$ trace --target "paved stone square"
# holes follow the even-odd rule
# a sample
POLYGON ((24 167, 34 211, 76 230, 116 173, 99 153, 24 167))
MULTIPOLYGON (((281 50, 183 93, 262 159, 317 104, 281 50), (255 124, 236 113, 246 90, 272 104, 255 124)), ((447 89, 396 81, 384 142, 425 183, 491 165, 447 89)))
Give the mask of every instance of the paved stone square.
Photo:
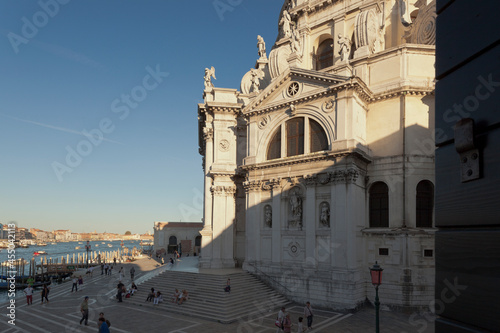
MULTIPOLYGON (((277 332, 274 323, 277 313, 270 312, 265 314, 251 315, 231 324, 221 324, 192 317, 187 313, 183 315, 169 313, 161 305, 154 307, 149 303, 137 306, 124 299, 123 303, 119 303, 113 298, 118 276, 116 269, 112 276, 103 276, 96 270, 93 277, 87 277, 78 292, 71 293, 71 282, 52 286, 49 296, 50 304, 41 304, 39 289, 34 294, 33 305, 27 306, 23 291, 18 291, 16 301, 16 326, 8 324, 8 317, 4 316, 0 326, 0 332, 96 332, 98 313, 102 311, 111 323, 111 332, 151 332, 194 333, 202 331, 208 333, 266 333, 277 332), (89 296, 89 326, 79 325, 80 317, 80 304, 85 296, 89 296)), ((312 332, 318 333, 341 332, 374 332, 375 310, 367 307, 355 313, 344 313, 316 309, 312 332)), ((426 318, 415 314, 406 314, 388 311, 381 311, 380 316, 381 332, 408 333, 434 333, 433 317, 426 318)), ((142 259, 132 263, 136 268, 136 280, 154 272, 158 265, 154 260, 142 259)), ((303 305, 293 304, 287 307, 286 311, 290 313, 294 325, 291 332, 297 332, 297 318, 303 314, 303 305)), ((131 264, 122 264, 128 273, 131 264)), ((6 303, 2 304, 3 313, 7 314, 6 303)))

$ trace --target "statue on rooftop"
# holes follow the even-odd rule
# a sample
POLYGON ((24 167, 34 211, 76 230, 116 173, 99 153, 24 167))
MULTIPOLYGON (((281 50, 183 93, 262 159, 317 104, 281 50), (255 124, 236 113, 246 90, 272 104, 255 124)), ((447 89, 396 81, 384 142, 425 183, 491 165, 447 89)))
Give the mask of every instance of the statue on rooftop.
POLYGON ((287 10, 284 10, 283 13, 282 17, 279 23, 279 24, 282 28, 281 29, 283 37, 287 38, 291 37, 291 26, 292 20, 291 22, 291 17, 287 10))
POLYGON ((211 69, 205 68, 204 82, 205 86, 205 90, 209 90, 214 87, 214 86, 211 80, 212 76, 215 80, 216 79, 215 74, 215 70, 213 66, 212 65, 211 69))
POLYGON ((263 38, 259 35, 257 37, 258 41, 257 45, 259 57, 262 59, 267 59, 265 42, 263 38))

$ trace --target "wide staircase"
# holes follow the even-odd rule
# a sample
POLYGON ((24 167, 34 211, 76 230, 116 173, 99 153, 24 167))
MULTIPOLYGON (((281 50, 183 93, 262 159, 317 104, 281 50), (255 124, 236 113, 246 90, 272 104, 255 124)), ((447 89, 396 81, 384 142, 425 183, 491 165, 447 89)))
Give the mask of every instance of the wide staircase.
POLYGON ((141 306, 160 309, 170 313, 176 313, 216 321, 222 323, 230 323, 243 319, 254 318, 257 313, 263 315, 272 311, 277 313, 281 307, 290 302, 283 296, 279 294, 252 275, 241 270, 234 270, 228 274, 217 274, 197 273, 168 270, 152 278, 141 283, 138 287, 138 291, 130 298, 123 301, 141 306), (172 302, 172 296, 176 288, 180 290, 185 289, 189 292, 189 299, 180 305, 172 302), (152 287, 161 292, 165 301, 156 306, 151 302, 145 301, 152 287), (231 289, 229 293, 224 291, 227 278, 231 278, 231 289))

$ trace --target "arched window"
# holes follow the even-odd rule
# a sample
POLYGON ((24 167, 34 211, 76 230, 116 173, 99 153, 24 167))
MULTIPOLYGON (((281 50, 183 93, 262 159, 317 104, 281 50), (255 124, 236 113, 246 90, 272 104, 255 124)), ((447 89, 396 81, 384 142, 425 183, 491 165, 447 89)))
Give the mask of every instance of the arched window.
POLYGON ((273 160, 271 159, 281 158, 281 128, 280 126, 274 135, 269 145, 267 155, 267 160, 273 160))
POLYGON ((176 236, 170 236, 169 239, 169 243, 167 252, 170 253, 174 253, 177 249, 177 240, 176 236))
POLYGON ((333 39, 327 39, 321 43, 318 47, 318 50, 316 58, 316 69, 319 70, 332 66, 333 66, 333 39))
POLYGON ((309 119, 310 129, 310 152, 314 152, 328 150, 328 142, 326 134, 323 129, 319 123, 311 119, 309 119))
POLYGON ((290 120, 286 122, 287 152, 287 156, 294 156, 304 154, 304 118, 300 117, 301 118, 295 118, 290 120))
POLYGON ((424 180, 419 182, 416 189, 416 228, 432 228, 432 222, 434 199, 434 187, 432 183, 428 180, 424 180))
POLYGON ((376 182, 370 187, 369 194, 369 223, 370 227, 374 228, 379 227, 389 227, 389 202, 388 187, 385 183, 381 182, 376 182))

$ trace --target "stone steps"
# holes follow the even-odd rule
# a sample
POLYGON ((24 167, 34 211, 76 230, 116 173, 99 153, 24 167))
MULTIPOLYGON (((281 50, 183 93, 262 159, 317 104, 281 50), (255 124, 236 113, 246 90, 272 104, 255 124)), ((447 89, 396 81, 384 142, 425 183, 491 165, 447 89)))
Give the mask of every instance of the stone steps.
POLYGON ((273 311, 277 313, 280 307, 290 303, 287 299, 248 273, 242 271, 225 275, 221 275, 172 271, 166 271, 138 285, 139 290, 130 298, 123 301, 141 306, 163 309, 170 313, 177 313, 225 323, 230 323, 258 313, 263 314, 273 311), (189 299, 180 305, 170 302, 176 287, 180 290, 185 289, 189 292, 189 299), (165 301, 156 306, 151 302, 145 302, 146 298, 152 287, 161 292, 165 301), (224 291, 227 278, 231 278, 231 290, 230 294, 224 291))

